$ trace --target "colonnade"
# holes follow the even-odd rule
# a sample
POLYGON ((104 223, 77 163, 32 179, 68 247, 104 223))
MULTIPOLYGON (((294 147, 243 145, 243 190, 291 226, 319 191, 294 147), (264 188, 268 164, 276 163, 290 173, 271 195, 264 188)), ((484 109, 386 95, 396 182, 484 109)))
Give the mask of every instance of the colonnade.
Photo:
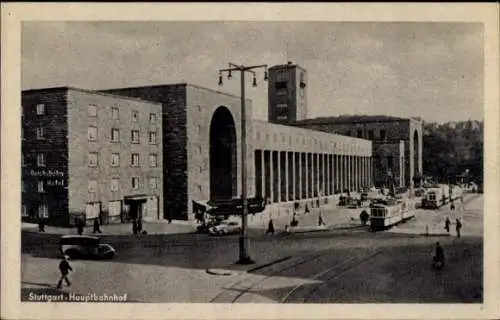
POLYGON ((255 150, 255 188, 256 194, 268 199, 273 203, 306 199, 337 194, 346 190, 355 191, 373 184, 372 177, 373 171, 372 158, 368 156, 346 155, 319 153, 296 152, 265 150, 255 150))

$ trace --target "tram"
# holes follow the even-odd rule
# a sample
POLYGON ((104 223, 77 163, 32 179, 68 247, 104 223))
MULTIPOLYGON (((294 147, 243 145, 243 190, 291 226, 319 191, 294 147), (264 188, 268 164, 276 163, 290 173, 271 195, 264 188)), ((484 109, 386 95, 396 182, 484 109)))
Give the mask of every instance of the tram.
POLYGON ((423 201, 423 207, 425 208, 436 209, 454 200, 461 198, 463 195, 463 189, 458 186, 438 185, 437 186, 427 189, 423 201))
POLYGON ((391 199, 386 201, 381 201, 375 202, 370 205, 370 228, 374 231, 379 230, 383 230, 405 221, 414 217, 415 215, 416 202, 409 199, 391 199))

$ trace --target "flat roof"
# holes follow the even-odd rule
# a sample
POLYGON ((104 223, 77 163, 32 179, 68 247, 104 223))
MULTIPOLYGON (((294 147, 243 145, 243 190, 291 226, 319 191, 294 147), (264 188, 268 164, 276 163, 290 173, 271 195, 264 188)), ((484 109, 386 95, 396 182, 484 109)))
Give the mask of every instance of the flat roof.
POLYGON ((112 97, 118 99, 133 101, 140 102, 157 105, 161 105, 161 103, 156 102, 149 100, 139 98, 120 95, 93 90, 79 88, 71 86, 62 86, 58 87, 54 87, 34 89, 24 90, 23 89, 22 94, 37 94, 53 92, 64 91, 76 91, 96 95, 107 96, 112 97))
POLYGON ((342 116, 322 117, 313 118, 296 121, 293 125, 319 124, 340 124, 363 123, 387 122, 391 122, 408 121, 413 119, 411 118, 405 118, 392 116, 382 115, 346 115, 342 116))
MULTIPOLYGON (((170 84, 166 84, 148 85, 132 86, 116 88, 104 89, 98 91, 101 92, 107 92, 125 90, 138 89, 155 88, 170 87, 174 87, 187 86, 199 89, 216 93, 228 96, 234 98, 240 98, 240 96, 231 94, 217 90, 190 83, 174 83, 170 84)), ((246 99, 249 100, 251 99, 246 99)))

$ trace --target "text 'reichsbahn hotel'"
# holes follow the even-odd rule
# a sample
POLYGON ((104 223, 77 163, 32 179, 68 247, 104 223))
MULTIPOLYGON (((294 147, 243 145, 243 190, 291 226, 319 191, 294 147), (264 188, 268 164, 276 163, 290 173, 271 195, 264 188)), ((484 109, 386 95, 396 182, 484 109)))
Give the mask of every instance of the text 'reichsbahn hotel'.
MULTIPOLYGON (((100 218, 102 222, 123 221, 136 217, 156 219, 174 219, 187 220, 193 218, 193 201, 234 198, 241 195, 241 108, 240 97, 190 84, 171 84, 93 91, 70 88, 56 88, 22 91, 23 119, 23 171, 22 217, 28 221, 42 216, 50 223, 64 225, 72 224, 75 217, 100 218)), ((392 172, 398 187, 408 186, 413 176, 422 173, 422 124, 419 120, 384 116, 367 116, 307 118, 307 96, 308 82, 306 70, 295 64, 290 63, 269 68, 268 95, 268 121, 253 120, 252 103, 248 99, 246 104, 247 134, 247 185, 250 197, 262 196, 271 203, 304 202, 319 196, 336 198, 341 192, 358 190, 363 187, 384 185, 387 171, 392 172)))

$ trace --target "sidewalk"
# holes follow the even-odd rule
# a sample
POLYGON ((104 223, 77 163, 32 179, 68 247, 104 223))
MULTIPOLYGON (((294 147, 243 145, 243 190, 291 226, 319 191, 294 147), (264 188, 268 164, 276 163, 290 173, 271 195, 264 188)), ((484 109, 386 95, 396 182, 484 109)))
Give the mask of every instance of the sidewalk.
MULTIPOLYGON (((145 230, 149 235, 168 234, 174 234, 191 233, 196 231, 196 225, 191 221, 173 221, 169 224, 167 220, 161 220, 157 221, 143 221, 143 231, 145 230)), ((132 223, 124 223, 122 224, 117 224, 101 225, 101 229, 102 233, 99 235, 128 235, 132 234, 132 223)), ((68 228, 52 226, 45 226, 45 233, 49 234, 68 235, 73 235, 77 234, 76 228, 68 228)), ((21 227, 23 231, 30 232, 38 232, 38 225, 36 224, 22 222, 21 227)), ((89 225, 84 228, 84 234, 92 234, 93 229, 93 225, 89 225)))
MULTIPOLYGON (((334 229, 353 228, 362 226, 359 220, 360 213, 364 210, 368 210, 368 208, 364 208, 350 209, 346 207, 341 207, 337 206, 338 201, 338 197, 333 198, 329 198, 328 204, 324 204, 324 200, 321 201, 320 208, 315 207, 311 209, 310 202, 308 202, 310 213, 305 213, 303 204, 297 211, 296 218, 299 223, 297 227, 291 229, 296 231, 334 229), (320 211, 325 225, 321 228, 318 224, 320 211)), ((269 219, 273 219, 274 228, 277 232, 285 230, 286 225, 290 226, 293 216, 293 202, 286 202, 288 203, 272 204, 267 206, 263 212, 253 216, 249 214, 249 220, 248 224, 250 228, 259 229, 267 229, 269 219)))

